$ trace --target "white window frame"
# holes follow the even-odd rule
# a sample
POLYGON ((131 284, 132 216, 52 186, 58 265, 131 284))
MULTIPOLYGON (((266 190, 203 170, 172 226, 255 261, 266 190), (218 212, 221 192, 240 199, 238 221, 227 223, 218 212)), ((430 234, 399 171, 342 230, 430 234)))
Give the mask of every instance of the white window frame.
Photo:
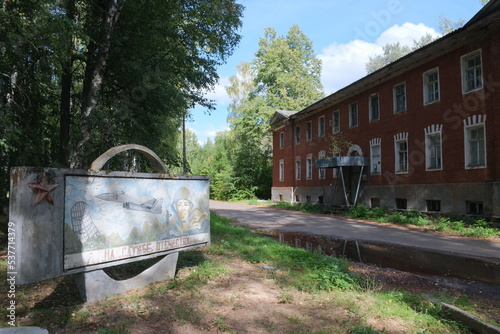
POLYGON ((425 145, 426 167, 426 171, 436 171, 443 170, 443 160, 442 137, 442 131, 443 125, 431 125, 424 129, 425 137, 425 145), (438 138, 438 145, 433 145, 432 138, 438 138), (437 158, 439 162, 439 166, 433 163, 437 158), (435 156, 437 152, 438 156, 435 156))
POLYGON ((473 115, 464 120, 464 151, 465 169, 470 169, 487 168, 487 149, 486 126, 486 115, 473 115), (472 164, 471 151, 471 132, 481 128, 483 131, 483 139, 482 137, 483 144, 484 164, 472 164))
POLYGON ((370 141, 370 170, 371 174, 381 174, 381 156, 382 158, 381 151, 381 139, 379 138, 375 138, 371 140, 370 141), (378 155, 374 155, 374 148, 375 148, 378 147, 378 155))
POLYGON ((462 88, 462 93, 465 94, 482 89, 484 84, 483 81, 482 56, 482 51, 483 50, 479 49, 464 55, 460 59, 461 66, 462 88), (476 58, 479 55, 480 64, 475 66, 469 67, 469 61, 476 58), (477 82, 475 82, 474 87, 470 88, 468 82, 469 84, 468 76, 472 70, 473 80, 477 82))
POLYGON ((312 169, 312 154, 308 154, 306 158, 306 179, 308 180, 312 180, 313 176, 312 169))
POLYGON ((370 122, 376 121, 380 120, 380 97, 378 93, 370 95, 369 100, 369 118, 370 122), (377 102, 376 106, 377 110, 377 116, 379 117, 375 118, 373 116, 373 98, 376 97, 377 97, 377 102))
POLYGON ((403 82, 398 84, 393 87, 393 108, 394 114, 403 112, 407 110, 407 101, 406 86, 406 82, 403 82), (399 109, 398 108, 399 104, 398 103, 398 95, 399 97, 397 90, 399 86, 403 86, 404 106, 401 110, 399 109))
POLYGON ((394 136, 395 158, 395 173, 398 174, 407 174, 409 169, 408 160, 408 151, 409 153, 408 144, 408 134, 406 131, 405 133, 401 133, 394 136), (406 145, 406 151, 402 151, 400 150, 401 146, 399 145, 403 144, 404 142, 406 145), (404 156, 404 164, 401 158, 401 153, 407 152, 404 156), (407 168, 400 168, 402 164, 407 168))
POLYGON ((280 149, 284 148, 284 132, 280 132, 279 137, 279 139, 280 149))
POLYGON ((312 139, 312 121, 308 121, 306 124, 306 141, 311 141, 312 139))
POLYGON ((326 134, 325 130, 326 126, 325 122, 326 122, 325 116, 322 116, 318 117, 318 137, 324 137, 326 134))
POLYGON ((332 112, 332 132, 335 133, 339 133, 340 131, 340 112, 339 110, 332 112), (335 116, 335 115, 337 115, 337 120, 335 116))
POLYGON ((359 103, 355 102, 349 105, 349 127, 351 128, 358 127, 359 123, 359 111, 358 104, 359 103), (354 125, 354 121, 355 119, 356 123, 354 125), (355 116, 353 113, 355 110, 355 116))
POLYGON ((428 105, 440 101, 440 83, 439 68, 437 67, 427 71, 423 73, 423 87, 424 105, 428 105), (436 80, 431 82, 430 79, 433 74, 436 74, 436 80), (432 89, 432 94, 431 92, 432 89))
POLYGON ((284 171, 284 159, 281 159, 279 162, 279 181, 284 181, 285 174, 284 171))
MULTIPOLYGON (((318 168, 318 178, 321 179, 325 179, 326 177, 326 169, 324 168, 318 168)), ((322 159, 326 158, 326 153, 323 149, 322 151, 320 151, 318 155, 319 159, 322 159)))
POLYGON ((296 157, 295 162, 295 179, 297 180, 301 180, 301 161, 300 157, 296 157))

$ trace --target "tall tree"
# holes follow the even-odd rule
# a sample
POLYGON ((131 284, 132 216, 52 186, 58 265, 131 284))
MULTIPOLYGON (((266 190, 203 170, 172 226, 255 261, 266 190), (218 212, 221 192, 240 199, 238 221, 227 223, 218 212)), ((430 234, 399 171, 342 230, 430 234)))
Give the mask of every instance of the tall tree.
POLYGON ((226 89, 232 101, 229 107, 228 121, 231 130, 229 136, 231 145, 227 145, 232 151, 230 162, 234 189, 232 197, 269 197, 272 180, 272 163, 271 159, 272 143, 269 128, 269 120, 276 109, 300 110, 323 96, 322 87, 320 80, 321 68, 321 63, 313 49, 311 42, 298 26, 292 26, 286 36, 278 36, 275 30, 271 28, 265 28, 265 37, 260 39, 259 48, 253 63, 241 63, 238 67, 238 74, 230 78, 230 85, 226 89))
POLYGON ((418 49, 430 43, 436 39, 428 33, 422 36, 419 40, 413 40, 413 46, 406 46, 402 45, 398 42, 394 43, 389 43, 383 46, 383 54, 374 56, 369 58, 369 60, 365 65, 365 69, 368 74, 374 72, 379 69, 418 49))
POLYGON ((263 95, 269 107, 293 110, 299 110, 323 96, 322 85, 320 80, 321 70, 321 62, 317 57, 312 45, 312 41, 302 32, 298 26, 293 25, 286 36, 278 36, 273 28, 265 28, 265 37, 260 39, 259 46, 254 63, 256 71, 257 92, 263 95))
POLYGON ((182 117, 187 109, 197 103, 211 110, 214 106, 204 95, 218 80, 217 67, 225 62, 240 40, 239 30, 243 7, 232 0, 185 0, 163 1, 138 0, 134 1, 116 0, 91 1, 87 0, 3 0, 0 11, 0 115, 3 125, 0 129, 0 203, 7 191, 9 168, 16 165, 85 167, 101 153, 112 146, 125 143, 135 143, 145 145, 157 152, 167 163, 174 163, 180 158, 175 152, 178 130, 182 117))

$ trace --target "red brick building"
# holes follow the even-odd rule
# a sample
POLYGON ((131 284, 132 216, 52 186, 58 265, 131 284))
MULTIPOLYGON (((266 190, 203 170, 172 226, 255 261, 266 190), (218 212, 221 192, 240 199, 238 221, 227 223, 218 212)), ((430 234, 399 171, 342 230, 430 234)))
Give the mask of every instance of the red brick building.
POLYGON ((306 202, 330 205, 351 205, 357 202, 372 207, 377 206, 424 211, 435 211, 444 213, 500 216, 500 131, 500 98, 500 0, 492 0, 463 27, 332 94, 298 112, 277 111, 271 121, 273 133, 273 178, 272 201, 306 202), (345 144, 332 146, 332 138, 338 144, 345 144))

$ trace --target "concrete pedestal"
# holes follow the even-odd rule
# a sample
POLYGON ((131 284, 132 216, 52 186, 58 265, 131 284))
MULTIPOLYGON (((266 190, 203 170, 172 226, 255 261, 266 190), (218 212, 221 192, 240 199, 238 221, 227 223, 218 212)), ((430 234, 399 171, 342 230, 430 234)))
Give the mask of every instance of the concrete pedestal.
POLYGON ((151 283, 174 277, 179 253, 175 252, 167 255, 160 261, 135 277, 121 281, 115 280, 108 276, 103 270, 99 270, 77 274, 74 276, 77 287, 82 298, 86 301, 96 301, 108 297, 114 296, 135 288, 144 286, 151 283))

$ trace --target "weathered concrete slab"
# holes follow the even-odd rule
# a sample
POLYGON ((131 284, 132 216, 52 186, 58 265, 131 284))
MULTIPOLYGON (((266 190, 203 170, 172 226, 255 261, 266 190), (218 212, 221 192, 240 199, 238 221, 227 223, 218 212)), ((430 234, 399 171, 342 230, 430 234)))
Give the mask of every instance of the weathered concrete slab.
POLYGON ((135 277, 121 281, 110 278, 103 270, 99 270, 75 275, 75 281, 80 294, 85 301, 93 301, 100 300, 106 297, 111 297, 138 287, 144 286, 151 283, 174 277, 179 253, 175 252, 166 256, 160 261, 135 277))
POLYGON ((11 327, 13 328, 8 328, 0 329, 0 334, 49 334, 48 330, 37 327, 11 327))
POLYGON ((358 156, 343 156, 341 157, 333 157, 321 159, 316 160, 315 165, 316 168, 324 168, 345 167, 354 167, 369 166, 370 159, 368 157, 358 156))
POLYGON ((208 200, 209 178, 198 176, 172 177, 166 174, 160 174, 77 170, 69 169, 15 167, 11 171, 10 223, 13 235, 12 251, 15 255, 14 265, 8 268, 8 275, 16 275, 16 285, 27 284, 64 275, 103 269, 109 266, 145 259, 208 244, 210 243, 208 200))

